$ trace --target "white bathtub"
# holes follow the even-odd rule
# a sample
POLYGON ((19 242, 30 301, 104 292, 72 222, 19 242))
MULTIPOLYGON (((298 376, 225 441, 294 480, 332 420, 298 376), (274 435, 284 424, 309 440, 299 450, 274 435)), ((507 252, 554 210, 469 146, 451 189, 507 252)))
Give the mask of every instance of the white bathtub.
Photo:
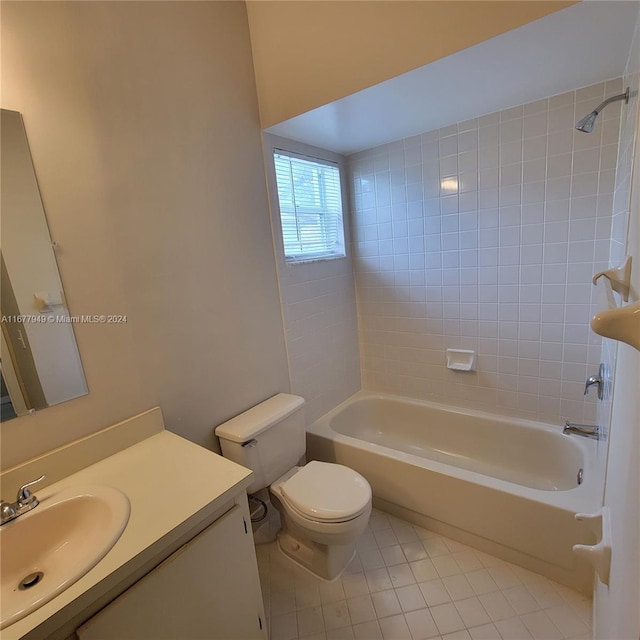
POLYGON ((564 436, 561 427, 493 415, 387 395, 360 392, 308 427, 308 457, 345 464, 363 474, 372 484, 376 505, 406 519, 543 574, 590 594, 594 577, 588 565, 574 556, 572 546, 577 543, 592 544, 596 541, 573 517, 576 512, 595 512, 602 503, 602 476, 596 463, 599 443, 576 435, 564 436))

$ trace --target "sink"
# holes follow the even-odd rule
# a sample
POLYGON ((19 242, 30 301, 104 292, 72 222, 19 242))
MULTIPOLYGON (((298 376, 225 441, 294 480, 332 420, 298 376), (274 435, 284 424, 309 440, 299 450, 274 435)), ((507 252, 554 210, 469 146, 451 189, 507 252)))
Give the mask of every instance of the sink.
POLYGON ((40 504, 31 511, 0 527, 0 630, 42 606, 86 574, 109 552, 121 535, 128 521, 130 510, 129 500, 122 491, 106 486, 89 486, 67 489, 40 500, 40 504))

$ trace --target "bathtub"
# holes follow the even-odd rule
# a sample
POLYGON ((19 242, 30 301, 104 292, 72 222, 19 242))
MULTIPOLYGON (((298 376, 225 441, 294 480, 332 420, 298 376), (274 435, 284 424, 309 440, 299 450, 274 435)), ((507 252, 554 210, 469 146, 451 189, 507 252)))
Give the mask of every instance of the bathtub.
POLYGON ((560 427, 387 395, 359 392, 307 428, 307 454, 310 458, 343 464, 360 472, 371 484, 376 506, 410 521, 534 571, 589 594, 593 585, 593 573, 590 567, 571 552, 575 543, 594 544, 595 538, 573 517, 576 512, 591 513, 600 507, 602 498, 601 443, 575 435, 563 435, 560 427))

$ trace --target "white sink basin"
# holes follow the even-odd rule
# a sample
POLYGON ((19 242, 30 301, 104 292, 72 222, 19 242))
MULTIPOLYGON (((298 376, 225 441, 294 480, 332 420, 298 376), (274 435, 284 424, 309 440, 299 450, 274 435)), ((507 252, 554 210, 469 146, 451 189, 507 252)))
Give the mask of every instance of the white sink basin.
POLYGON ((40 607, 81 578, 103 558, 120 537, 128 521, 130 509, 128 498, 119 490, 104 485, 67 489, 42 500, 35 509, 0 527, 0 628, 4 628, 40 607))

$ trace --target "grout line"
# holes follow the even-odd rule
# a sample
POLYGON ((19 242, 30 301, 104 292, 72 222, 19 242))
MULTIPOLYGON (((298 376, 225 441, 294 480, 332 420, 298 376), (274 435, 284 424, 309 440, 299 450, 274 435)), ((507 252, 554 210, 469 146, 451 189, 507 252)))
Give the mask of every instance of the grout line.
MULTIPOLYGON (((591 599, 544 577, 374 509, 368 528, 359 541, 357 558, 336 583, 326 583, 303 572, 280 553, 275 542, 258 547, 261 571, 260 576, 266 603, 271 640, 301 640, 306 637, 322 640, 354 639, 354 627, 370 629, 383 627, 388 633, 413 625, 417 640, 423 637, 440 638, 460 626, 460 615, 465 614, 470 622, 457 632, 468 633, 488 626, 495 633, 502 629, 506 633, 513 629, 542 629, 533 640, 549 640, 548 632, 557 633, 559 638, 587 638, 591 631, 591 599), (397 565, 366 569, 362 566, 362 558, 375 558, 370 552, 404 546, 417 554, 422 546, 426 557, 397 565), (422 605, 425 590, 437 588, 444 600, 422 605), (404 570, 405 578, 397 587, 377 588, 391 584, 390 573, 398 577, 404 570), (315 635, 299 636, 301 619, 314 630, 315 635), (464 571, 456 561, 456 554, 460 561, 470 563, 474 568, 464 571), (426 580, 419 581, 415 575, 425 571, 426 580), (301 607, 296 606, 296 596, 304 601, 301 607), (554 620, 565 630, 566 635, 562 635, 554 620), (416 581, 409 582, 409 569, 416 581), (355 589, 356 595, 349 595, 350 589, 355 589)), ((502 640, 513 640, 514 636, 504 635, 502 640)))

